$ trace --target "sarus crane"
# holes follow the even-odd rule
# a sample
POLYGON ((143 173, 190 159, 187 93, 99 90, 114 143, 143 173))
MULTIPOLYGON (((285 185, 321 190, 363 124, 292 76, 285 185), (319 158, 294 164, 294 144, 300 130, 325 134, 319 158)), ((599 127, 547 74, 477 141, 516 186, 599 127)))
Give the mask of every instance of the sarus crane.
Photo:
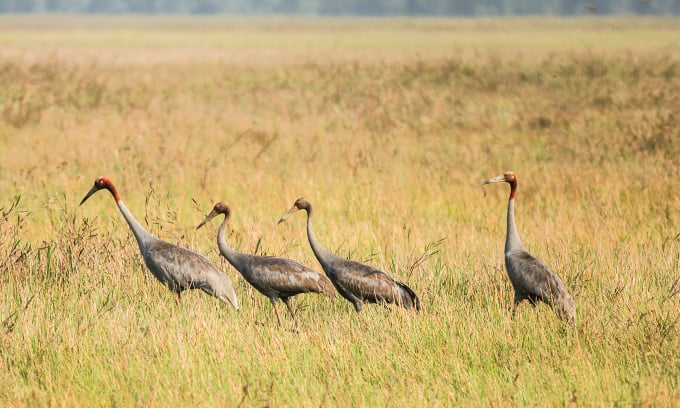
POLYGON ((570 323, 574 323, 575 317, 575 306, 572 298, 565 288, 560 278, 543 262, 527 251, 520 240, 516 225, 514 211, 514 200, 517 189, 517 177, 512 171, 508 171, 501 175, 485 181, 481 185, 499 182, 507 182, 511 188, 507 211, 507 231, 505 245, 505 263, 508 275, 515 292, 514 297, 513 316, 518 305, 526 298, 534 307, 537 302, 541 301, 553 307, 559 317, 570 323))
POLYGON ((307 214, 307 234, 311 248, 324 271, 339 293, 353 305, 357 313, 361 311, 364 303, 392 303, 408 309, 414 308, 417 312, 421 309, 420 300, 413 290, 406 285, 397 281, 384 272, 373 267, 362 263, 337 256, 331 253, 320 244, 316 238, 312 224, 313 211, 311 203, 303 198, 298 198, 290 209, 278 222, 279 224, 287 219, 290 215, 299 210, 305 210, 307 214))
POLYGON ((331 297, 335 297, 335 290, 328 278, 293 260, 270 256, 258 256, 236 252, 228 244, 225 237, 225 232, 231 217, 231 208, 223 202, 217 202, 213 209, 197 227, 199 229, 217 215, 223 214, 224 218, 218 230, 217 241, 219 250, 222 255, 243 277, 253 287, 269 299, 274 308, 279 325, 281 325, 281 319, 278 308, 278 300, 282 299, 297 324, 296 315, 291 302, 292 297, 302 293, 322 293, 331 297))
POLYGON ((182 291, 189 289, 199 289, 223 302, 231 304, 234 309, 238 310, 237 298, 231 281, 228 276, 215 267, 207 258, 191 250, 165 242, 146 231, 125 206, 112 182, 107 177, 100 177, 95 180, 94 185, 81 201, 80 206, 90 197, 99 190, 105 189, 110 192, 133 233, 136 239, 146 266, 157 279, 175 293, 177 305, 181 303, 180 297, 182 291))

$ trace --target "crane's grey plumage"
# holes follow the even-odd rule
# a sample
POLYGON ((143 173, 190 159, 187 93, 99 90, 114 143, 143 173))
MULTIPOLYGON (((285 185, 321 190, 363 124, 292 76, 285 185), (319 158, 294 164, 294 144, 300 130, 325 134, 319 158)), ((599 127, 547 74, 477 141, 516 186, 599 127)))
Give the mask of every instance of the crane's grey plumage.
POLYGON ((224 219, 219 228, 217 240, 220 252, 234 268, 238 270, 247 282, 268 298, 274 307, 279 324, 282 325, 277 303, 280 298, 286 305, 294 320, 296 316, 291 303, 291 297, 301 293, 321 293, 334 297, 335 293, 332 283, 324 276, 293 260, 278 257, 266 256, 258 256, 240 253, 233 250, 228 244, 225 237, 225 231, 230 219, 231 213, 230 207, 222 202, 218 202, 204 220, 199 224, 198 229, 219 214, 224 214, 224 219))
POLYGON ((392 303, 402 306, 407 309, 415 308, 417 310, 421 309, 420 301, 416 294, 406 285, 395 280, 384 272, 365 264, 339 257, 331 253, 322 246, 315 237, 312 225, 312 204, 303 198, 298 198, 292 208, 280 219, 278 223, 285 221, 291 214, 299 210, 305 210, 307 214, 307 233, 311 248, 326 274, 335 287, 342 296, 353 304, 356 312, 360 312, 364 303, 392 303))
POLYGON ((121 212, 131 229, 136 239, 146 266, 157 279, 176 294, 176 300, 179 305, 181 292, 188 289, 199 289, 212 296, 226 303, 230 303, 235 309, 239 309, 235 292, 229 277, 216 268, 207 258, 188 249, 167 243, 147 232, 128 210, 120 198, 117 191, 111 181, 105 177, 99 177, 90 191, 85 195, 80 204, 81 205, 93 194, 102 189, 106 189, 111 192, 121 212))
POLYGON ((572 324, 575 319, 575 306, 572 298, 566 290, 560 278, 544 263, 526 250, 521 241, 517 230, 514 213, 514 199, 517 188, 517 179, 513 171, 507 171, 503 175, 484 181, 482 185, 498 182, 506 182, 510 184, 511 189, 507 213, 507 232, 505 246, 505 262, 507 271, 515 292, 514 299, 514 309, 525 299, 534 305, 541 300, 554 308, 559 317, 572 324))

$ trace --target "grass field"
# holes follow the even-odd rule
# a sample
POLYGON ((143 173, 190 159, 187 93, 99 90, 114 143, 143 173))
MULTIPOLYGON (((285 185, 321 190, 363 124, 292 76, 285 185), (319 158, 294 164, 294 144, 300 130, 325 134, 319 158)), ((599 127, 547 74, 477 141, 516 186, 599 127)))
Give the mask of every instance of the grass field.
POLYGON ((211 406, 285 406, 620 405, 668 406, 680 404, 680 199, 677 193, 680 176, 680 51, 677 20, 594 19, 424 20, 393 19, 335 20, 25 17, 0 17, 0 400, 1 406, 211 406), (275 223, 300 195, 314 203, 316 236, 333 252, 375 265, 415 289, 425 308, 419 315, 392 307, 366 306, 359 319, 348 301, 312 295, 297 296, 299 331, 287 313, 280 328, 270 304, 220 258, 215 241, 217 221, 198 231, 194 229, 218 200, 228 201, 233 210, 229 241, 238 251, 287 256, 321 271, 306 240, 304 215, 296 215, 277 227, 275 223), (238 312, 197 291, 185 293, 181 307, 145 268, 135 241, 109 194, 99 193, 81 207, 77 205, 99 175, 109 175, 131 212, 155 235, 205 254, 233 279, 242 309, 238 312), (479 186, 482 181, 510 169, 518 174, 517 219, 524 245, 558 271, 577 304, 577 325, 569 328, 548 307, 523 305, 512 320, 512 290, 502 262, 508 185, 479 186))

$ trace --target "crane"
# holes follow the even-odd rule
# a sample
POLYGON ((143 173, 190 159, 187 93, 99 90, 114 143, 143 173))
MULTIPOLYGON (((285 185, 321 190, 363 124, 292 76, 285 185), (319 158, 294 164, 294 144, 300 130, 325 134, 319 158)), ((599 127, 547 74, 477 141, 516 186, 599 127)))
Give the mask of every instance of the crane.
POLYGON ((217 241, 220 252, 236 270, 238 270, 245 280, 257 290, 269 299, 274 308, 279 325, 281 325, 281 319, 278 307, 278 299, 283 300, 297 325, 296 315, 291 303, 291 298, 302 293, 321 293, 335 298, 334 287, 328 278, 293 260, 278 257, 266 256, 258 256, 240 253, 232 249, 228 244, 225 237, 225 231, 231 217, 231 208, 223 202, 217 202, 213 209, 197 227, 199 229, 217 215, 223 214, 224 218, 218 230, 217 241))
POLYGON ((517 307, 524 300, 528 300, 533 307, 540 300, 553 307, 559 317, 573 324, 575 319, 575 306, 572 298, 565 288, 560 278, 543 262, 527 251, 520 240, 515 221, 514 208, 514 200, 517 189, 517 178, 514 172, 508 171, 501 175, 485 181, 481 184, 484 185, 499 182, 507 182, 511 187, 507 213, 507 232, 505 244, 505 263, 508 275, 515 292, 514 297, 513 316, 517 307))
POLYGON ((291 214, 299 210, 305 210, 307 214, 307 234, 310 245, 316 257, 326 274, 337 290, 343 297, 352 303, 358 314, 362 309, 363 303, 377 303, 381 302, 397 304, 407 309, 415 308, 418 312, 421 307, 419 299, 412 289, 406 285, 395 280, 384 272, 368 265, 334 255, 324 248, 315 237, 312 224, 312 204, 304 198, 298 198, 292 207, 278 222, 279 224, 286 220, 291 214))
POLYGON ((238 311, 238 301, 231 280, 211 263, 208 259, 201 255, 188 249, 165 242, 146 231, 125 206, 112 182, 107 177, 100 177, 95 180, 94 185, 81 201, 80 206, 90 197, 99 190, 106 189, 111 193, 136 239, 146 266, 157 279, 175 293, 177 306, 181 304, 181 292, 188 289, 199 289, 223 302, 231 304, 238 311))

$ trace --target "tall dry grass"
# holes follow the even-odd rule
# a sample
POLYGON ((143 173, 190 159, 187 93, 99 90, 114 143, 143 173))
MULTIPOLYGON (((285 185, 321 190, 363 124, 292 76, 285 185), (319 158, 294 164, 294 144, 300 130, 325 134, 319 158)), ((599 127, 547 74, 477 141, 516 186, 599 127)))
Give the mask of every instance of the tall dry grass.
MULTIPOLYGON (((677 46, 659 30, 674 29, 676 23, 643 21, 618 32, 616 19, 594 31, 592 20, 560 22, 561 31, 543 26, 520 30, 518 21, 370 21, 376 31, 398 32, 401 39, 417 28, 416 44, 401 49, 388 39, 371 37, 369 53, 360 47, 365 21, 327 31, 325 23, 283 22, 279 27, 268 20, 258 26, 266 52, 210 41, 203 51, 176 49, 172 44, 205 22, 176 31, 163 25, 168 42, 132 50, 114 26, 108 38, 87 25, 71 38, 100 41, 95 48, 78 48, 65 37, 63 46, 3 38, 5 59, 0 64, 0 317, 0 402, 4 405, 387 405, 394 406, 501 405, 674 405, 678 402, 679 204, 677 193, 680 86, 677 46), (284 255, 321 270, 307 244, 302 215, 276 228, 274 224, 299 195, 314 203, 317 237, 335 253, 371 263, 407 283, 420 295, 425 310, 419 314, 370 305, 358 319, 347 301, 299 295, 299 332, 288 316, 279 328, 269 302, 247 285, 219 255, 215 244, 216 224, 196 232, 195 227, 217 199, 231 203, 234 212, 228 241, 241 252, 284 255), (233 279, 243 308, 239 314, 198 292, 185 295, 181 309, 145 268, 131 234, 108 194, 98 194, 81 207, 76 205, 98 175, 110 176, 130 210, 149 230, 164 239, 203 252, 233 279), (522 306, 515 320, 511 319, 512 292, 502 263, 507 188, 496 185, 481 189, 480 182, 510 168, 518 174, 517 216, 523 243, 561 275, 577 304, 577 326, 567 328, 546 306, 522 306), (292 29, 302 37, 327 39, 312 47, 280 47, 279 37, 292 29), (479 46, 456 42, 456 23, 489 41, 479 46), (563 49, 536 48, 524 59, 523 40, 536 45, 542 32, 544 44, 567 43, 563 49), (452 43, 417 52, 443 32, 452 32, 452 43), (625 39, 649 38, 656 34, 653 47, 627 47, 625 39), (583 36, 592 44, 617 38, 606 47, 578 47, 583 36), (559 37, 566 32, 579 32, 578 40, 559 37)), ((20 20, 7 30, 35 32, 30 22, 20 20)), ((245 43, 251 27, 242 25, 234 29, 245 43)), ((227 33, 219 27, 208 30, 210 39, 227 33)), ((145 28, 132 25, 132 35, 145 36, 145 28)))

